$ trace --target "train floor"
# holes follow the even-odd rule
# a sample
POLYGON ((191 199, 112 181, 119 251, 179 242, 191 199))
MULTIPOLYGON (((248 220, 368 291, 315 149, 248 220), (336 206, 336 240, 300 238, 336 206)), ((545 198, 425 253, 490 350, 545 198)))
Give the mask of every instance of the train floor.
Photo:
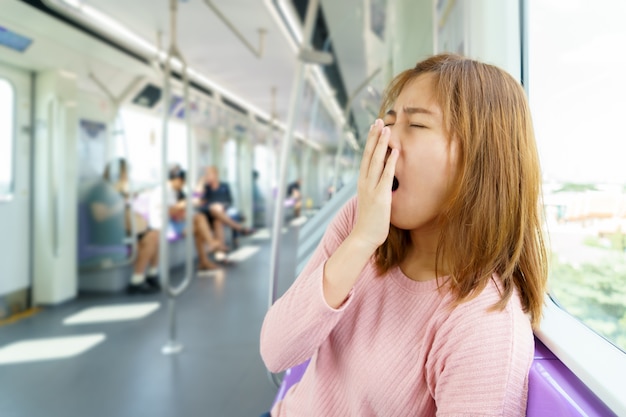
MULTIPOLYGON (((277 388, 270 382, 259 354, 259 333, 268 302, 270 239, 260 233, 245 239, 239 251, 250 256, 223 268, 223 273, 195 279, 177 302, 177 339, 184 349, 176 355, 163 355, 162 350, 168 339, 168 300, 164 295, 82 294, 74 300, 58 306, 44 308, 32 316, 0 327, 0 417, 129 417, 134 416, 167 417, 258 416, 270 409, 277 388)), ((279 294, 285 290, 293 279, 297 227, 290 227, 283 234, 280 256, 279 294)), ((180 280, 184 274, 183 268, 172 270, 173 281, 180 280)))

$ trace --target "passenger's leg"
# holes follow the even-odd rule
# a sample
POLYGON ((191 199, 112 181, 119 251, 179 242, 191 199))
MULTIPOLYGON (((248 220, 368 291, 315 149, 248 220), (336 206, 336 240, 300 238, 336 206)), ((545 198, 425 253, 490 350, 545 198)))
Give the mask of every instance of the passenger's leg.
POLYGON ((148 270, 146 278, 146 282, 152 287, 156 290, 160 290, 161 286, 158 274, 159 248, 159 230, 149 230, 144 238, 149 237, 150 247, 150 251, 151 253, 148 266, 148 270))
POLYGON ((217 239, 221 244, 225 245, 225 241, 224 226, 220 219, 214 218, 213 221, 213 230, 217 239))
POLYGON ((199 264, 199 268, 198 266, 199 271, 203 271, 210 270, 218 268, 218 266, 209 259, 205 250, 205 242, 202 236, 198 233, 194 233, 194 239, 198 256, 199 264))
POLYGON ((229 226, 235 230, 244 234, 247 234, 251 231, 243 225, 235 221, 228 216, 223 205, 219 203, 213 203, 209 208, 211 214, 215 219, 220 221, 229 226))
POLYGON ((302 205, 302 201, 299 199, 298 198, 295 202, 294 207, 294 214, 296 218, 300 217, 301 209, 302 205))
POLYGON ((207 221, 205 216, 199 213, 195 213, 193 218, 194 230, 194 234, 199 235, 202 241, 208 245, 208 252, 210 253, 218 249, 224 250, 224 246, 222 242, 218 239, 214 237, 209 225, 207 221))
POLYGON ((155 251, 158 252, 158 232, 154 230, 150 230, 145 233, 137 243, 137 255, 134 266, 133 276, 131 277, 131 281, 128 287, 128 292, 133 293, 142 293, 153 292, 155 289, 146 283, 145 272, 149 262, 152 261, 155 255, 155 251))
POLYGON ((230 249, 226 246, 225 241, 224 226, 222 222, 216 218, 214 218, 212 223, 216 238, 217 238, 221 245, 221 248, 215 252, 215 259, 219 262, 227 262, 227 257, 225 253, 230 249))
POLYGON ((219 242, 214 238, 208 226, 205 216, 199 213, 195 213, 193 219, 194 240, 199 261, 199 270, 209 270, 217 268, 217 265, 210 261, 207 255, 207 245, 209 254, 221 246, 219 242))

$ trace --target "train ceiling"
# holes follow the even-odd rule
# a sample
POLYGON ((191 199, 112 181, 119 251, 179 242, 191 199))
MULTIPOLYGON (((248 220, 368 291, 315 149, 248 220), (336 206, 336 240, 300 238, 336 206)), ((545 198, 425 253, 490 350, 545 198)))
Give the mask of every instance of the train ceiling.
MULTIPOLYGON (((177 42, 180 51, 190 67, 223 90, 223 97, 236 108, 252 109, 254 116, 269 117, 273 110, 277 119, 285 124, 289 109, 289 100, 297 63, 297 55, 288 21, 300 32, 307 0, 189 0, 177 2, 177 42), (240 33, 250 46, 246 46, 217 14, 222 14, 240 33), (264 31, 264 45, 260 56, 250 49, 259 49, 259 29, 264 31)), ((378 0, 322 0, 316 24, 313 43, 317 50, 324 48, 334 56, 334 64, 316 69, 335 96, 325 98, 320 105, 323 110, 316 124, 328 126, 315 133, 308 131, 316 93, 323 90, 313 73, 305 91, 303 116, 297 125, 300 132, 311 136, 324 147, 332 148, 336 139, 330 129, 336 114, 342 113, 349 102, 348 122, 356 137, 362 136, 373 119, 381 83, 379 76, 364 84, 369 75, 376 71, 375 64, 367 59, 372 37, 367 35, 376 29, 371 27, 373 5, 386 4, 378 0)), ((71 8, 88 8, 104 14, 125 30, 154 46, 160 42, 162 48, 166 50, 171 40, 169 0, 28 0, 23 3, 57 12, 61 19, 77 20, 71 8)), ((87 69, 119 90, 129 83, 127 77, 120 76, 114 64, 108 65, 105 58, 105 62, 87 69)), ((125 43, 112 37, 112 43, 125 43)), ((146 54, 138 51, 139 57, 146 54)))

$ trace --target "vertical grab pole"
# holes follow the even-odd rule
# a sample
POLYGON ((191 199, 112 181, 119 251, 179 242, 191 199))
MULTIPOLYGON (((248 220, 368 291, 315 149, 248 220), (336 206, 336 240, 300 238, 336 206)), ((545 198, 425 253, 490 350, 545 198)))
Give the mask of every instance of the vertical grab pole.
POLYGON ((191 175, 187 175, 187 184, 189 188, 186 198, 186 234, 185 238, 186 250, 184 279, 177 287, 173 287, 170 283, 169 266, 167 260, 168 253, 166 233, 169 222, 169 212, 167 208, 167 200, 168 186, 165 173, 167 166, 167 148, 169 108, 171 95, 169 78, 171 59, 176 57, 182 64, 185 120, 186 124, 187 155, 190 169, 194 166, 195 149, 192 138, 189 99, 189 82, 186 62, 179 51, 176 44, 176 19, 177 9, 176 0, 170 0, 172 41, 165 64, 163 137, 162 150, 162 181, 161 185, 162 211, 162 230, 160 236, 160 267, 165 278, 164 286, 168 299, 169 335, 168 341, 162 349, 162 353, 167 355, 179 353, 184 348, 177 340, 176 309, 176 298, 185 291, 191 281, 192 275, 192 241, 193 237, 192 220, 193 213, 192 208, 192 182, 191 175))
MULTIPOLYGON (((275 201, 270 259, 269 308, 276 301, 279 264, 279 251, 283 218, 288 157, 293 139, 293 131, 296 118, 299 110, 301 98, 301 92, 304 80, 305 65, 303 53, 310 47, 314 21, 317 15, 319 0, 309 0, 306 13, 302 45, 300 47, 300 54, 290 98, 289 113, 280 155, 279 179, 277 183, 277 195, 275 201)), ((280 384, 276 375, 268 371, 269 378, 278 388, 280 384)))
MULTIPOLYGON (((169 254, 167 236, 167 230, 169 222, 169 214, 167 208, 167 176, 166 176, 168 145, 168 122, 171 91, 170 90, 170 69, 171 49, 165 59, 164 74, 163 114, 162 131, 161 156, 160 196, 161 202, 161 230, 159 236, 159 267, 163 280, 164 288, 170 288, 169 264, 168 259, 169 254)), ((183 347, 176 347, 172 342, 176 337, 175 314, 175 299, 168 294, 168 314, 170 326, 170 338, 167 345, 163 347, 162 351, 165 355, 179 352, 183 347)))
MULTIPOLYGON (((304 81, 305 64, 301 58, 297 64, 290 99, 288 119, 282 144, 280 156, 279 177, 277 183, 277 193, 274 210, 274 217, 272 227, 272 236, 270 266, 269 307, 275 302, 277 293, 277 287, 279 256, 279 250, 283 218, 288 158, 293 139, 293 131, 301 99, 301 92, 304 81)), ((313 29, 313 24, 317 15, 319 0, 309 0, 306 13, 303 37, 303 42, 301 46, 302 51, 310 46, 313 29)))

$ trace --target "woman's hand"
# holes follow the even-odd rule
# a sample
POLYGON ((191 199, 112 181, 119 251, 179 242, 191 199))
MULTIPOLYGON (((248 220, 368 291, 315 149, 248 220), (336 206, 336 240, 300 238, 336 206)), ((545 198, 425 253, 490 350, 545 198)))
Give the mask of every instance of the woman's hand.
POLYGON ((343 304, 359 277, 361 272, 375 251, 388 237, 391 213, 392 187, 394 174, 399 152, 396 148, 388 152, 389 145, 390 131, 388 127, 383 127, 383 123, 380 119, 375 122, 370 131, 361 163, 358 184, 358 203, 356 223, 351 233, 334 252, 325 264, 323 286, 324 297, 328 305, 333 308, 337 308, 343 304))
POLYGON ((390 133, 389 127, 384 127, 382 120, 377 119, 370 130, 361 163, 358 184, 358 200, 357 221, 351 235, 363 243, 371 246, 372 252, 376 250, 387 238, 389 232, 391 211, 392 187, 399 151, 393 148, 389 153, 390 133))

